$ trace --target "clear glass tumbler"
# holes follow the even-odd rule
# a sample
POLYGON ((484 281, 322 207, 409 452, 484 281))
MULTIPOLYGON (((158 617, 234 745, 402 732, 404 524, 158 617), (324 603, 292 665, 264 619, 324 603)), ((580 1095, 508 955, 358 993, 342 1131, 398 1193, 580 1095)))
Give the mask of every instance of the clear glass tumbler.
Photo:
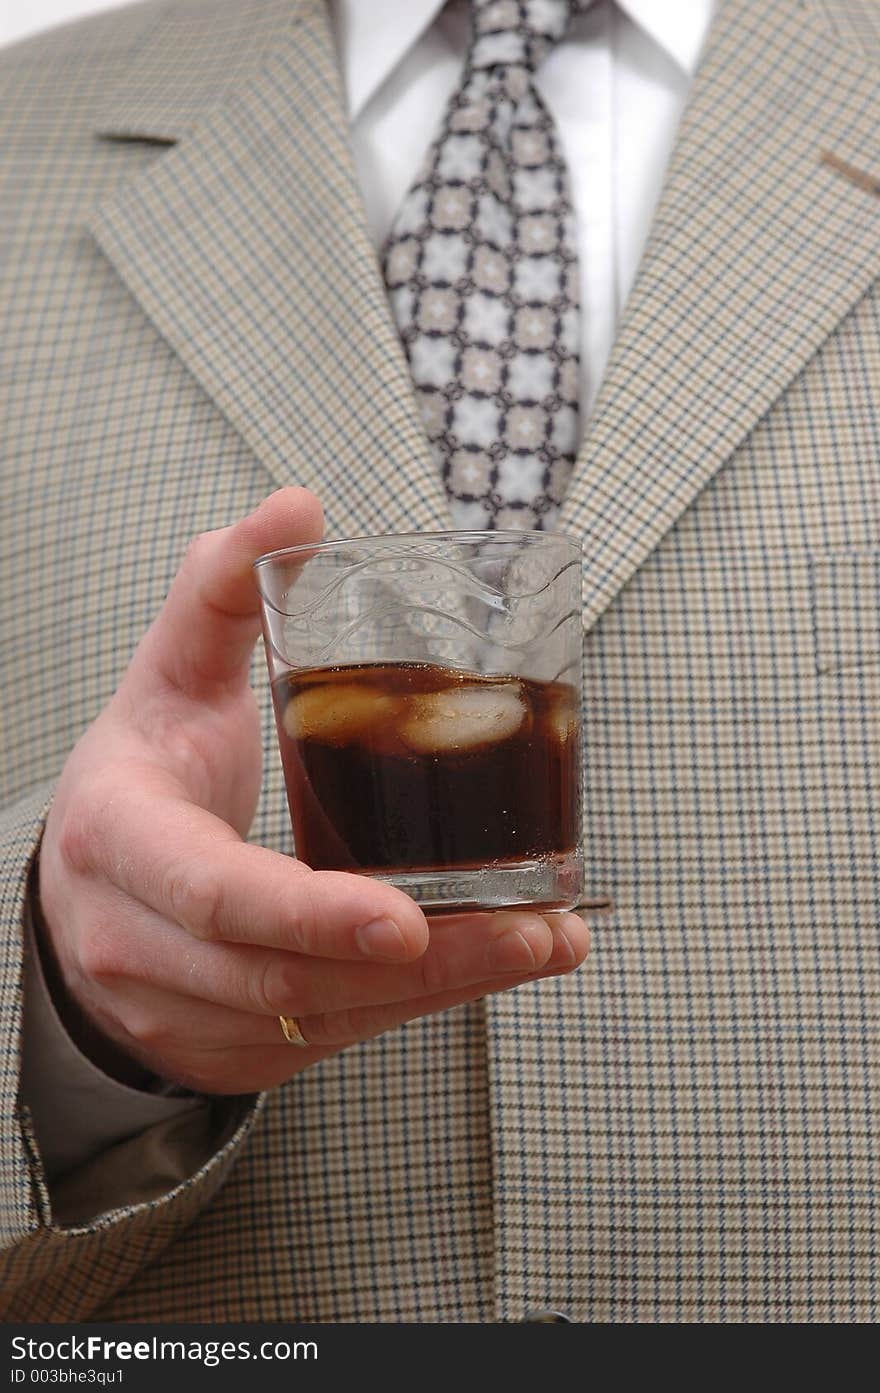
POLYGON ((255 563, 279 741, 297 853, 312 868, 356 871, 389 880, 431 913, 525 905, 560 910, 580 903, 583 887, 581 839, 581 552, 574 540, 551 533, 500 531, 393 535, 326 541, 267 554, 255 563))

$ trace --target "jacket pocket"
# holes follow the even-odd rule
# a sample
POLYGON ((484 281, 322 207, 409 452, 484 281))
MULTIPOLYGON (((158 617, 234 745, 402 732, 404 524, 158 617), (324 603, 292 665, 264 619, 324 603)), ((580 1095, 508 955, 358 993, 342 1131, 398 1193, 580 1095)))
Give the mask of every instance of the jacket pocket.
POLYGON ((813 599, 813 626, 816 666, 819 673, 828 673, 880 662, 880 548, 815 554, 810 558, 813 599))

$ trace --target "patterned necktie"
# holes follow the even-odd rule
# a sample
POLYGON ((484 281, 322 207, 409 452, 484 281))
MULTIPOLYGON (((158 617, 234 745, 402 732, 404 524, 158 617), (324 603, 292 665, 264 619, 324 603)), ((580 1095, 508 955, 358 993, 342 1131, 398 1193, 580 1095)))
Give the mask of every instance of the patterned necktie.
POLYGON ((393 310, 406 349, 427 432, 442 474, 456 527, 552 529, 578 447, 579 295, 574 219, 566 169, 554 125, 532 81, 537 66, 564 35, 573 12, 586 9, 592 0, 472 0, 473 33, 462 79, 420 173, 397 214, 384 251, 384 270, 393 310))

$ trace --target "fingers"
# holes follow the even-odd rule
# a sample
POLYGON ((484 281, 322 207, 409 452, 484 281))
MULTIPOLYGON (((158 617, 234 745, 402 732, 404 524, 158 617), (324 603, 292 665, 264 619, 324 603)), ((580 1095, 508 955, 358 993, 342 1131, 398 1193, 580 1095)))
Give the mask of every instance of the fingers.
POLYGON ((141 672, 145 665, 156 676, 195 697, 203 696, 237 679, 246 680, 250 654, 259 631, 259 597, 252 571, 254 560, 268 551, 320 540, 324 526, 319 499, 303 488, 284 488, 269 496, 253 513, 232 526, 204 534, 192 542, 163 607, 136 654, 135 665, 141 672))
POLYGON ((503 975, 525 976, 544 967, 553 953, 560 965, 565 961, 567 936, 570 966, 586 952, 582 921, 557 915, 553 921, 521 911, 447 919, 433 925, 428 950, 414 962, 394 966, 368 962, 333 961, 253 947, 197 942, 147 910, 114 965, 105 962, 102 975, 136 979, 170 993, 190 992, 193 997, 219 1007, 271 1017, 281 1014, 314 1015, 411 1000, 456 990, 503 975))
POLYGON ((519 910, 442 919, 433 923, 428 949, 412 963, 390 964, 333 960, 239 944, 200 942, 152 911, 119 897, 115 935, 97 935, 94 950, 81 962, 85 975, 105 986, 115 983, 123 993, 133 986, 255 1015, 325 1015, 442 995, 505 976, 511 979, 541 971, 553 960, 554 967, 575 967, 587 954, 590 935, 577 915, 539 915, 519 910))
POLYGON ((127 933, 97 933, 91 954, 86 936, 83 975, 108 981, 130 978, 232 1009, 261 1014, 324 1014, 442 994, 505 973, 525 974, 542 969, 554 951, 563 952, 567 934, 570 966, 585 953, 585 929, 578 916, 540 916, 523 910, 436 919, 429 936, 423 912, 402 892, 371 878, 336 872, 314 872, 287 857, 244 842, 214 815, 153 789, 112 799, 98 835, 88 840, 93 867, 114 885, 119 904, 116 924, 129 920, 127 933))
MULTIPOLYGON (((583 961, 589 952, 590 940, 589 929, 579 920, 581 933, 568 924, 560 929, 554 928, 552 953, 540 970, 519 976, 513 981, 510 977, 498 976, 430 996, 392 1004, 369 1006, 316 1016, 298 1015, 297 1020, 311 1048, 324 1051, 328 1046, 339 1047, 371 1038, 420 1017, 448 1009, 496 992, 510 989, 525 982, 549 976, 569 973, 583 961)), ((547 916, 569 920, 576 916, 547 916)))
POLYGON ((277 1016, 262 1016, 172 994, 159 993, 135 983, 125 989, 121 1019, 127 1044, 133 1054, 149 1059, 168 1078, 207 1093, 235 1093, 273 1087, 322 1058, 408 1022, 539 978, 570 973, 586 956, 591 942, 588 927, 571 915, 547 915, 547 924, 552 926, 552 950, 543 967, 535 972, 500 974, 472 984, 415 999, 297 1017, 309 1046, 296 1048, 283 1041, 277 1016))
MULTIPOLYGON (((278 1015, 295 1015, 311 1044, 349 1044, 436 1009, 444 1009, 495 990, 503 990, 548 972, 570 971, 569 954, 542 921, 551 948, 542 969, 530 971, 513 969, 459 984, 445 992, 379 1003, 365 999, 362 1004, 340 1008, 337 1003, 347 997, 340 991, 335 1008, 323 1013, 289 1009, 259 1014, 250 1009, 226 1006, 209 997, 197 999, 183 994, 181 978, 173 978, 170 989, 157 992, 158 976, 148 985, 139 981, 127 981, 120 993, 122 1023, 133 1041, 153 1049, 212 1052, 283 1044, 278 1015)), ((196 971, 201 991, 203 984, 200 971, 196 971)))
POLYGON ((168 791, 158 774, 151 779, 132 778, 132 788, 97 807, 92 837, 88 838, 90 867, 134 899, 186 930, 193 938, 213 942, 254 944, 322 958, 406 962, 419 956, 428 944, 428 929, 423 913, 407 895, 383 882, 342 872, 315 872, 290 857, 242 841, 224 821, 168 791))

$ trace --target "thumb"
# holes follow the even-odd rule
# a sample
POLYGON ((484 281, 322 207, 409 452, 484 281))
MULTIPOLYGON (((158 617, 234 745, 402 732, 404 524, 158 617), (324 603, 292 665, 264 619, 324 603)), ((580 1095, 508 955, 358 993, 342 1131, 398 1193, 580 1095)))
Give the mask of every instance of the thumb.
POLYGON ((219 686, 247 680, 250 656, 259 631, 259 595, 252 571, 254 560, 268 551, 321 540, 324 518, 319 500, 306 489, 289 487, 274 492, 253 512, 233 526, 202 534, 192 542, 160 612, 141 643, 133 664, 142 676, 144 670, 193 696, 202 696, 219 686))

